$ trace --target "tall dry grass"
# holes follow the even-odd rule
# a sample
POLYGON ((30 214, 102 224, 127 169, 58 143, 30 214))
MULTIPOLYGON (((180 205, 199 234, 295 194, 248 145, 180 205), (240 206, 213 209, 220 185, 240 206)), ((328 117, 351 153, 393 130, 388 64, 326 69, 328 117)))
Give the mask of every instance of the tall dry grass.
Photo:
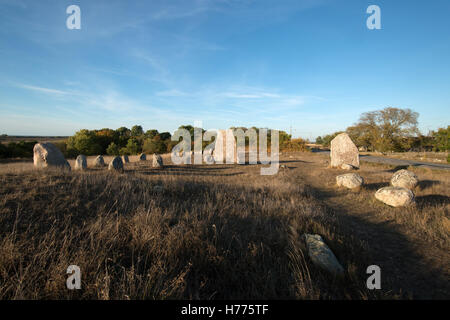
POLYGON ((333 214, 316 201, 300 176, 282 172, 275 176, 259 176, 259 166, 169 166, 163 170, 152 169, 147 162, 127 164, 125 174, 116 174, 103 170, 64 173, 50 170, 36 171, 26 168, 1 172, 0 178, 0 299, 319 299, 361 299, 390 296, 391 293, 374 293, 365 289, 365 269, 370 263, 370 258, 363 245, 341 229, 333 214), (313 265, 307 255, 301 235, 305 233, 321 233, 347 271, 344 279, 335 279, 313 265), (82 275, 82 290, 71 291, 66 288, 66 268, 73 264, 80 266, 82 275), (154 186, 163 186, 163 192, 155 191, 154 186))

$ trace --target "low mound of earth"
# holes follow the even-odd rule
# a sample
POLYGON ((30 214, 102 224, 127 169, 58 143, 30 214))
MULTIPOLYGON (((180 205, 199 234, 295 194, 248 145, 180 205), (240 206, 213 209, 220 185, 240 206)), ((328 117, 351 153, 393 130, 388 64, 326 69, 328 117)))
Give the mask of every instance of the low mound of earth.
POLYGON ((276 176, 260 176, 260 165, 172 165, 168 156, 164 157, 165 169, 153 168, 151 161, 138 161, 131 157, 122 174, 108 172, 107 168, 91 168, 89 158, 87 171, 35 171, 23 164, 0 169, 0 298, 5 299, 315 299, 382 299, 391 298, 446 299, 450 298, 448 220, 450 175, 430 170, 413 169, 421 181, 415 192, 417 206, 405 208, 391 208, 376 200, 374 194, 378 188, 388 186, 393 167, 363 164, 358 172, 364 179, 365 185, 357 192, 336 187, 336 176, 346 172, 340 169, 328 169, 323 163, 327 157, 316 153, 283 154, 281 162, 290 170, 280 170, 276 176), (344 268, 345 276, 337 278, 314 265, 308 256, 303 234, 319 234, 344 268), (66 288, 66 268, 72 264, 78 265, 82 273, 82 290, 70 291, 66 288), (382 290, 368 290, 366 268, 371 265, 381 266, 382 290))

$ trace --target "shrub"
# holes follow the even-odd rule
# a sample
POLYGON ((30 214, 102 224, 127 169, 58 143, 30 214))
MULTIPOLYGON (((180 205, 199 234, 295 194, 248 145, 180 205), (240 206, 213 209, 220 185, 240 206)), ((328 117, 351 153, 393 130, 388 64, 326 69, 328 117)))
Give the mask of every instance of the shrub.
POLYGON ((92 131, 84 129, 79 131, 73 136, 68 139, 67 144, 67 149, 71 149, 75 150, 78 154, 91 155, 96 155, 104 153, 102 148, 98 141, 96 133, 92 131))
POLYGON ((108 147, 106 151, 107 154, 110 155, 116 156, 119 155, 120 151, 119 153, 119 148, 113 141, 108 147))
POLYGON ((167 147, 165 143, 158 137, 160 136, 156 136, 152 139, 145 139, 143 145, 143 152, 148 153, 165 153, 167 149, 167 147))
POLYGON ((5 145, 1 143, 0 144, 0 158, 8 158, 10 157, 10 153, 9 148, 5 145))
POLYGON ((300 138, 296 138, 298 139, 292 139, 288 141, 286 141, 280 144, 280 151, 307 151, 306 141, 300 138))
POLYGON ((138 140, 135 138, 133 137, 128 140, 126 148, 130 154, 138 154, 142 149, 140 145, 138 140))

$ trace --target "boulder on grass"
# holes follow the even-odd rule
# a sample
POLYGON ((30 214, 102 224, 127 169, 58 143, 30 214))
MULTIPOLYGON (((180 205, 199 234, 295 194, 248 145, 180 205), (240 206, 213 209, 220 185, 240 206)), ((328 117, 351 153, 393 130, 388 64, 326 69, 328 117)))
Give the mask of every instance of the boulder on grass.
POLYGON ((142 161, 146 161, 146 154, 143 153, 139 155, 139 160, 142 161))
POLYGON ((305 240, 307 247, 309 256, 314 264, 319 267, 325 270, 334 275, 338 276, 342 276, 344 273, 344 269, 339 262, 329 247, 325 243, 320 235, 305 234, 305 240))
POLYGON ((400 187, 385 187, 378 190, 375 194, 375 198, 380 201, 390 206, 395 207, 407 206, 414 203, 414 195, 412 191, 408 189, 400 187))
POLYGON ((82 155, 78 155, 75 161, 75 170, 86 170, 87 168, 87 161, 86 156, 82 155))
POLYGON ((358 169, 349 164, 344 164, 346 163, 342 164, 341 164, 340 168, 344 170, 349 170, 358 169))
POLYGON ((117 156, 116 157, 115 156, 109 164, 108 169, 109 170, 113 170, 117 171, 122 172, 124 171, 123 167, 123 163, 121 158, 117 156))
POLYGON ((123 155, 122 158, 123 163, 126 164, 124 163, 129 163, 129 159, 128 155, 123 155))
POLYGON ((355 168, 359 168, 360 165, 359 160, 359 154, 358 150, 356 146, 351 139, 346 133, 341 133, 334 138, 331 142, 331 149, 330 153, 331 161, 330 167, 339 168, 344 164, 350 165, 355 168))
POLYGON ((38 168, 45 168, 50 167, 66 169, 70 170, 71 169, 70 165, 67 161, 62 153, 56 146, 51 143, 36 143, 33 149, 33 158, 34 166, 38 168))
POLYGON ((416 187, 419 181, 418 177, 412 172, 404 169, 403 169, 394 173, 391 179, 391 185, 395 187, 400 187, 412 190, 416 187))
POLYGON ((100 155, 95 158, 93 163, 94 167, 104 167, 105 165, 104 159, 102 155, 100 155))
POLYGON ((153 154, 153 164, 152 162, 153 167, 158 168, 163 168, 163 161, 162 157, 158 154, 154 153, 156 154, 153 154))
POLYGON ((359 175, 355 173, 349 173, 341 175, 340 175, 336 177, 336 182, 339 187, 345 187, 349 189, 359 188, 364 183, 364 179, 359 175))

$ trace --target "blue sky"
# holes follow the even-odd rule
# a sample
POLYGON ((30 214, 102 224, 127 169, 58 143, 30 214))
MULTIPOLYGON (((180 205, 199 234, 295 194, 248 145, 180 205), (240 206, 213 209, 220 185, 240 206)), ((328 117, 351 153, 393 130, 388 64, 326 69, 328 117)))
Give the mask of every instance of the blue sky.
POLYGON ((269 127, 289 132, 291 125, 293 135, 309 138, 343 129, 357 121, 361 113, 388 107, 410 108, 420 113, 419 124, 423 132, 450 124, 450 0, 421 1, 309 0, 243 0, 117 1, 90 0, 86 1, 0 0, 0 132, 12 135, 71 135, 79 129, 115 128, 140 124, 146 129, 154 128, 171 132, 181 125, 202 121, 205 129, 245 126, 269 127), (66 8, 73 3, 81 7, 81 30, 66 29, 66 8), (381 8, 381 30, 370 30, 366 28, 367 6, 375 4, 381 8))

